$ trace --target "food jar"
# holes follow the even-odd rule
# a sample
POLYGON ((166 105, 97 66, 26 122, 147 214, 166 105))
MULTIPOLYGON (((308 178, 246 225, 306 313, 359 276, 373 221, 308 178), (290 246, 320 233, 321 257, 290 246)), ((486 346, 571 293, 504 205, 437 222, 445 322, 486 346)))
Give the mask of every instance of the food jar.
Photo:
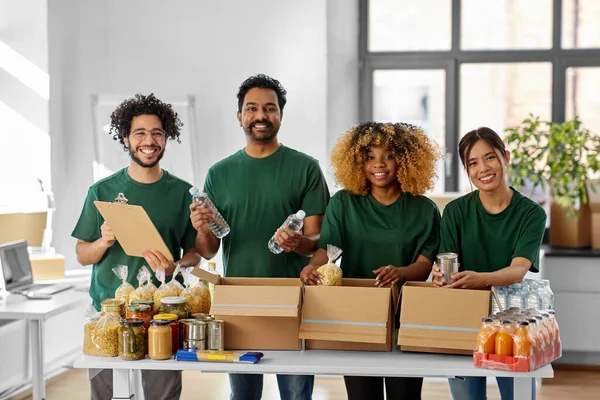
POLYGON ((185 297, 177 296, 171 296, 162 298, 162 303, 158 311, 158 314, 173 314, 177 315, 178 319, 185 319, 190 317, 191 313, 189 307, 187 306, 185 297))
POLYGON ((144 324, 144 328, 147 330, 149 328, 149 324, 152 319, 152 308, 148 305, 143 304, 139 305, 131 305, 127 307, 126 316, 127 319, 131 318, 135 318, 142 319, 144 324))
POLYGON ((135 300, 131 302, 131 305, 136 305, 140 306, 142 305, 146 305, 150 307, 150 313, 151 317, 153 317, 155 313, 153 308, 154 306, 154 301, 152 300, 135 300))
POLYGON ((118 330, 120 326, 120 305, 105 301, 102 302, 100 317, 88 321, 84 326, 84 334, 83 353, 86 355, 104 357, 118 357, 118 330))
POLYGON ((148 355, 150 359, 157 360, 163 360, 170 359, 173 353, 172 348, 172 330, 170 326, 170 322, 165 320, 152 320, 150 323, 150 327, 148 333, 148 355))
POLYGON ((160 320, 167 321, 171 329, 172 335, 172 351, 174 355, 179 348, 179 332, 177 319, 177 315, 173 314, 156 314, 153 318, 153 320, 160 320))
POLYGON ((121 326, 118 331, 118 354, 122 359, 129 360, 139 360, 144 358, 146 354, 146 330, 144 327, 144 320, 137 318, 127 318, 120 321, 121 326))

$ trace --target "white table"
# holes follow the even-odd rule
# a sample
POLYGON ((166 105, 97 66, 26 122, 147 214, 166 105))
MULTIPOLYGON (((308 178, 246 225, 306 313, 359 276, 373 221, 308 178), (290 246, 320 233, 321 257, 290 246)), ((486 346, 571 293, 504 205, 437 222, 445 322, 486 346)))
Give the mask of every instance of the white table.
POLYGON ((477 376, 486 377, 515 377, 515 399, 531 400, 531 378, 552 378, 554 375, 552 367, 548 365, 529 373, 515 373, 477 368, 472 365, 472 357, 434 354, 393 352, 392 353, 308 350, 310 351, 264 351, 265 357, 257 364, 197 362, 177 361, 172 360, 158 361, 148 359, 136 361, 126 361, 117 357, 113 358, 94 357, 82 355, 74 361, 74 368, 103 369, 113 369, 113 400, 135 399, 133 371, 138 369, 157 370, 189 370, 216 373, 287 374, 380 376, 417 377, 436 377, 440 378, 477 376))
POLYGON ((50 300, 30 300, 21 295, 15 294, 9 295, 0 302, 0 319, 8 319, 29 320, 31 334, 30 338, 33 386, 33 400, 44 400, 46 396, 45 391, 44 358, 44 328, 45 322, 48 318, 75 308, 83 302, 92 303, 87 292, 77 291, 73 289, 56 294, 50 300))

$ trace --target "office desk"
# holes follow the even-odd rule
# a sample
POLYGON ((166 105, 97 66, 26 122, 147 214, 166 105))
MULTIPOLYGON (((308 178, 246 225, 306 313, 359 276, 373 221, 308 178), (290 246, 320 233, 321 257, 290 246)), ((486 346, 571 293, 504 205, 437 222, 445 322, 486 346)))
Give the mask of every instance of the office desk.
POLYGON ((472 356, 462 356, 418 353, 384 352, 332 351, 309 350, 307 351, 264 351, 265 356, 259 364, 176 361, 172 360, 159 361, 147 359, 136 361, 128 361, 117 358, 94 357, 82 355, 74 361, 74 367, 92 369, 113 369, 113 400, 135 399, 134 370, 144 369, 151 370, 189 370, 216 373, 281 374, 339 375, 417 377, 466 377, 471 376, 494 377, 515 377, 515 399, 524 400, 531 400, 531 378, 552 378, 554 374, 551 365, 547 365, 537 370, 527 373, 515 373, 477 368, 473 366, 472 356))
POLYGON ((30 300, 23 296, 14 294, 8 296, 4 299, 0 301, 0 319, 9 319, 28 320, 30 324, 30 328, 31 334, 30 339, 33 382, 33 400, 41 400, 45 399, 44 351, 44 326, 47 319, 58 314, 71 310, 84 302, 91 304, 90 296, 86 292, 69 289, 69 290, 53 295, 52 299, 46 300, 30 300))

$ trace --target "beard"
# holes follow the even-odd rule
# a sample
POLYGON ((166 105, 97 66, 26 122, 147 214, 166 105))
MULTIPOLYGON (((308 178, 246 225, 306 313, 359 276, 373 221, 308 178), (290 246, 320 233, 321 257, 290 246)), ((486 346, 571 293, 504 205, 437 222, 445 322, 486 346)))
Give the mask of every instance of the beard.
POLYGON ((245 134, 252 140, 259 143, 266 143, 271 141, 277 136, 278 130, 274 129, 273 124, 269 121, 254 121, 246 128, 244 128, 245 134), (268 128, 270 128, 270 131, 264 133, 258 136, 253 132, 253 128, 254 128, 256 124, 264 124, 268 128))
POLYGON ((156 159, 150 163, 145 163, 139 158, 130 150, 129 151, 131 159, 137 163, 140 166, 144 168, 151 168, 157 165, 162 158, 164 154, 165 149, 163 148, 158 155, 156 159))

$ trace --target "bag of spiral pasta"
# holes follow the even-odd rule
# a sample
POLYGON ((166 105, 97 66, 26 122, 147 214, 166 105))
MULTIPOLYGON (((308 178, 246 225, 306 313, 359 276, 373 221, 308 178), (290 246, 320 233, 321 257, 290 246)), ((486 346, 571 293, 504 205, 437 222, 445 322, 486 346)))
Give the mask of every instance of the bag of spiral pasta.
POLYGON ((324 286, 342 286, 342 272, 341 268, 334 263, 337 258, 341 255, 342 251, 341 249, 335 246, 327 244, 327 250, 328 262, 322 266, 317 269, 317 272, 321 277, 319 285, 324 286))
POLYGON ((136 289, 127 281, 128 275, 128 265, 119 265, 113 268, 112 270, 119 279, 121 279, 122 283, 115 291, 115 298, 120 299, 124 299, 126 303, 128 302, 130 293, 136 289))
POLYGON ((153 293, 150 289, 145 283, 151 278, 151 274, 149 270, 146 266, 142 266, 138 272, 137 277, 138 283, 138 287, 134 291, 130 293, 129 298, 129 305, 134 301, 153 300, 153 293))

